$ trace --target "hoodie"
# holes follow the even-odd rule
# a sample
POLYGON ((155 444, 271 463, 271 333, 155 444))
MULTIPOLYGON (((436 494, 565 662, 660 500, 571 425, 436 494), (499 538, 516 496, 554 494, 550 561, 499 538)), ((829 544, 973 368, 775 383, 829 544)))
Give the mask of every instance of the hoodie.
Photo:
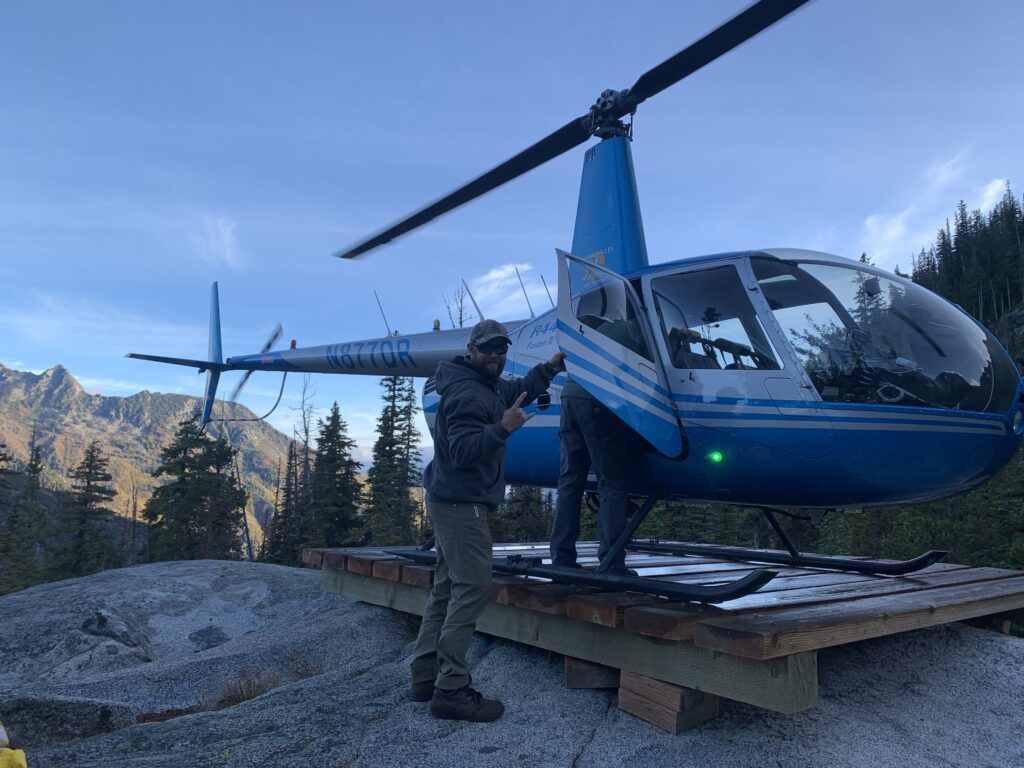
POLYGON ((440 396, 434 431, 434 457, 424 471, 424 485, 428 502, 481 503, 493 510, 503 500, 505 488, 504 471, 504 448, 510 433, 499 424, 503 414, 523 391, 527 391, 526 406, 547 389, 554 374, 550 365, 542 363, 531 369, 524 378, 492 379, 477 371, 465 357, 458 357, 450 362, 441 361, 435 376, 436 389, 440 396))

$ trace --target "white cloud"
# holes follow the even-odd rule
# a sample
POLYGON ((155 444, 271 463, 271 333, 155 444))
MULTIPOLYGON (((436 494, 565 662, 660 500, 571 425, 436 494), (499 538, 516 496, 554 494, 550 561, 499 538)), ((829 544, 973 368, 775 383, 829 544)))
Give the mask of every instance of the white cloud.
POLYGON ((237 244, 236 233, 238 222, 222 215, 203 214, 199 227, 192 232, 192 239, 197 253, 202 260, 215 265, 225 265, 231 268, 237 268, 242 264, 237 244))
POLYGON ((529 309, 531 305, 534 312, 540 314, 549 309, 551 305, 546 291, 539 275, 533 274, 533 265, 529 263, 503 264, 480 276, 469 280, 470 288, 483 313, 488 317, 499 319, 517 319, 529 316, 529 309), (522 287, 516 274, 517 267, 523 282, 522 287), (524 286, 529 299, 529 306, 523 292, 524 286))
POLYGON ((981 194, 981 200, 976 207, 981 209, 984 213, 988 213, 1004 195, 1008 182, 1006 179, 995 178, 988 182, 984 187, 981 194))
POLYGON ((898 265, 909 271, 911 257, 933 244, 938 230, 951 218, 958 202, 962 199, 968 202, 970 209, 980 208, 985 214, 994 206, 1005 190, 1005 179, 994 179, 981 183, 971 178, 969 145, 947 159, 936 161, 922 172, 920 182, 903 190, 901 195, 906 202, 902 209, 894 212, 876 212, 866 217, 862 225, 858 253, 866 251, 873 263, 889 270, 898 265))

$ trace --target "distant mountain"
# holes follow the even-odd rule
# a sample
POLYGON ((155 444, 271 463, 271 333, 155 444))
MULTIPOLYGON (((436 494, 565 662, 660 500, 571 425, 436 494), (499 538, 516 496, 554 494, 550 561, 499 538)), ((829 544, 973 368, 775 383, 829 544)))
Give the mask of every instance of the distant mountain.
MULTIPOLYGON (((87 444, 96 439, 109 463, 118 495, 111 504, 117 513, 130 515, 133 481, 139 493, 139 510, 158 482, 148 473, 158 465, 160 450, 169 443, 180 422, 196 412, 202 403, 198 398, 145 391, 129 397, 112 397, 88 394, 68 370, 59 365, 39 374, 17 371, 0 365, 0 439, 19 462, 26 461, 34 422, 44 464, 44 482, 57 488, 68 487, 67 470, 79 464, 87 444)), ((279 465, 283 468, 290 439, 265 422, 211 423, 208 433, 216 439, 227 434, 238 452, 242 481, 251 498, 251 511, 262 526, 272 512, 279 465)), ((238 404, 218 402, 214 416, 239 419, 256 418, 250 410, 238 404)))

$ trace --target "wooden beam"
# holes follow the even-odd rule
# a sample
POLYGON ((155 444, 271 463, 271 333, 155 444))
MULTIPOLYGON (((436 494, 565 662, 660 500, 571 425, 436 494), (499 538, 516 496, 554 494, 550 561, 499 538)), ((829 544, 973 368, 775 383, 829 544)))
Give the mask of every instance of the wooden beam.
POLYGON ((851 601, 838 608, 834 605, 814 605, 808 607, 703 620, 694 626, 694 643, 699 647, 757 660, 772 659, 816 649, 1017 609, 1024 607, 1024 575, 1017 577, 851 601))
POLYGON ((694 728, 716 717, 719 711, 720 697, 714 695, 624 671, 620 678, 619 701, 620 708, 674 734, 694 728))
MULTIPOLYGON (((489 603, 477 624, 478 631, 593 662, 663 680, 787 714, 807 709, 817 702, 817 673, 816 654, 812 651, 763 662, 718 653, 686 643, 660 641, 593 624, 507 605, 489 603)), ((427 597, 425 589, 397 582, 385 581, 347 571, 323 569, 321 583, 324 588, 363 601, 422 616, 427 597)))
POLYGON ((622 628, 625 609, 630 607, 665 602, 653 596, 631 593, 615 592, 611 593, 581 594, 568 596, 565 601, 566 615, 571 618, 616 628, 622 628))
POLYGON ((407 560, 377 560, 372 563, 372 574, 374 577, 391 581, 400 581, 403 568, 407 560))
POLYGON ((614 668, 565 655, 564 660, 565 687, 572 689, 592 689, 615 688, 619 687, 620 671, 614 668))
POLYGON ((433 584, 435 568, 434 566, 406 564, 402 570, 401 581, 410 585, 430 588, 433 584))

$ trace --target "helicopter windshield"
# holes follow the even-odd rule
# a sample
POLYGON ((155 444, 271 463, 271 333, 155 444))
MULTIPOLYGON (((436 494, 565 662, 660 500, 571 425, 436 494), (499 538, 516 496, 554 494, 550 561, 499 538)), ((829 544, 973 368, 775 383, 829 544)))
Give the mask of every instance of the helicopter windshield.
POLYGON ((991 334, 955 307, 914 283, 893 280, 856 266, 803 262, 788 262, 756 257, 750 260, 764 296, 823 401, 930 407, 1006 413, 1016 393, 1017 376, 1012 363, 991 334))

